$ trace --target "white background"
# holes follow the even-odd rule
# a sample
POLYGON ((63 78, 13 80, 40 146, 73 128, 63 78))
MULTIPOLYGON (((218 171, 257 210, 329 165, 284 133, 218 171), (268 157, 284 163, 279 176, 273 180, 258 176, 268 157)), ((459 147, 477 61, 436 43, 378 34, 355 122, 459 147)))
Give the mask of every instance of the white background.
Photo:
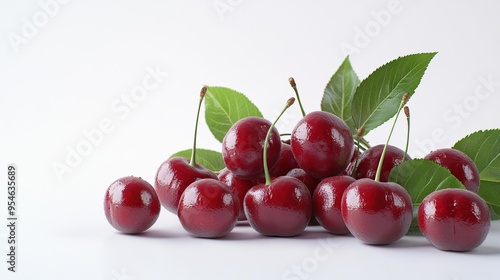
MULTIPOLYGON (((296 79, 306 111, 317 110, 326 84, 345 57, 348 45, 352 64, 361 80, 382 64, 403 55, 421 52, 438 51, 410 103, 412 122, 410 155, 419 157, 435 148, 452 146, 459 139, 476 130, 499 127, 500 77, 498 48, 500 41, 500 4, 495 1, 248 1, 242 0, 170 1, 0 1, 0 167, 4 170, 10 162, 19 168, 18 209, 18 273, 6 272, 7 227, 0 226, 0 279, 328 279, 494 279, 500 259, 500 223, 494 222, 488 237, 481 247, 469 253, 451 253, 437 250, 422 237, 407 236, 391 245, 381 247, 367 246, 348 236, 340 237, 327 234, 317 226, 294 238, 263 238, 249 227, 239 226, 224 240, 193 239, 182 228, 175 216, 163 210, 157 223, 144 236, 128 236, 117 233, 105 220, 102 204, 105 190, 114 179, 130 175, 140 176, 151 182, 159 165, 173 153, 190 147, 199 90, 204 85, 226 86, 244 93, 258 106, 266 117, 273 119, 293 92, 286 81, 291 75, 296 79), (153 88, 137 98, 131 95, 151 71, 161 72, 153 88), (108 122, 108 128, 89 147, 86 135, 99 129, 102 122, 108 122), (73 152, 84 145, 87 149, 76 157, 73 152), (58 173, 53 167, 63 165, 68 169, 58 173)), ((199 132, 199 147, 219 150, 220 146, 202 120, 199 132)), ((282 132, 289 132, 300 116, 299 107, 293 106, 278 126, 282 132)), ((390 127, 386 124, 366 136, 373 143, 384 143, 390 127)), ((406 126, 401 118, 391 144, 404 147, 406 126)), ((6 191, 0 191, 1 208, 6 208, 6 191)), ((0 182, 6 182, 6 170, 1 171, 0 182)))

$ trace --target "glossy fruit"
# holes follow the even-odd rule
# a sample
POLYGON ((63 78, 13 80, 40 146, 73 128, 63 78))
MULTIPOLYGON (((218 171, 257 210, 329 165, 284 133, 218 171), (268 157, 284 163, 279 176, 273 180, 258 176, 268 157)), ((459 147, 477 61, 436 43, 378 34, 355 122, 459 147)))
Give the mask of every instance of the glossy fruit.
POLYGON ((238 217, 238 221, 246 220, 246 218, 243 207, 243 201, 245 196, 249 189, 258 184, 263 183, 263 179, 244 179, 236 176, 230 171, 226 167, 220 171, 218 175, 219 181, 231 188, 238 198, 240 202, 240 209, 238 217))
POLYGON ((433 192, 424 198, 418 210, 418 224, 423 235, 437 248, 441 250, 452 251, 469 251, 481 245, 485 239, 488 233, 490 225, 490 216, 488 206, 484 200, 478 194, 462 189, 444 189, 433 192))
MULTIPOLYGON (((376 174, 381 155, 385 145, 376 145, 366 150, 360 155, 358 159, 358 163, 353 176, 356 179, 366 178, 375 179, 376 174)), ((382 166, 382 169, 380 175, 380 182, 388 182, 389 174, 393 167, 401 163, 404 155, 404 151, 394 146, 388 145, 382 166)), ((405 160, 411 159, 407 154, 405 160)))
POLYGON ((398 240, 406 234, 411 224, 412 218, 412 202, 408 193, 404 188, 397 184, 392 182, 378 182, 367 178, 357 180, 348 186, 343 195, 341 206, 342 215, 345 223, 350 232, 363 243, 377 245, 382 245, 391 243, 398 240))
POLYGON ((130 176, 121 178, 113 182, 107 189, 104 200, 104 207, 105 215, 108 221, 113 227, 119 231, 130 234, 140 233, 150 228, 156 221, 159 215, 161 206, 157 195, 153 187, 146 181, 138 177, 130 176))
POLYGON ((197 237, 210 238, 219 238, 227 235, 236 225, 240 207, 240 203, 237 197, 229 187, 215 179, 201 179, 190 184, 185 190, 180 198, 178 212, 178 217, 184 229, 192 235, 197 237))
MULTIPOLYGON (((268 120, 257 117, 246 117, 233 124, 224 137, 222 143, 222 153, 224 162, 227 168, 238 177, 249 178, 263 177, 264 173, 263 162, 263 153, 265 137, 271 124, 268 120)), ((281 140, 277 129, 273 127, 269 141, 267 151, 267 163, 270 169, 276 164, 280 156, 281 150, 281 140)))
POLYGON ((296 178, 285 176, 274 179, 270 185, 260 184, 253 187, 249 190, 244 200, 244 205, 245 213, 250 224, 255 230, 263 235, 288 237, 297 235, 303 232, 310 220, 312 213, 312 201, 310 193, 306 186, 296 178))
POLYGON ((286 175, 289 171, 295 168, 299 168, 298 164, 293 156, 293 155, 290 144, 282 143, 281 148, 281 153, 278 162, 274 165, 272 169, 270 169, 270 173, 271 177, 277 177, 286 175))
POLYGON ((293 177, 299 180, 306 185, 306 186, 310 192, 311 196, 316 188, 316 187, 321 180, 304 171, 303 169, 299 168, 294 168, 287 173, 286 176, 293 177))
POLYGON ((217 175, 208 169, 198 164, 195 165, 195 167, 191 166, 188 159, 181 157, 174 157, 168 159, 160 165, 155 178, 155 188, 161 203, 163 207, 172 213, 177 214, 177 210, 180 197, 187 186, 193 182, 200 179, 207 178, 217 179, 217 175))
POLYGON ((349 176, 343 175, 338 176, 328 177, 319 182, 312 196, 313 202, 313 215, 321 226, 331 233, 342 235, 350 233, 343 219, 341 208, 342 197, 345 190, 349 185, 355 181, 355 179, 349 176))
POLYGON ((341 119, 335 115, 324 111, 315 111, 308 114, 299 121, 292 131, 291 140, 291 145, 293 154, 299 166, 307 172, 316 177, 321 179, 340 174, 347 166, 352 156, 354 150, 353 137, 347 124, 341 119))
POLYGON ((462 182, 465 187, 469 190, 477 193, 479 188, 480 183, 480 179, 479 172, 477 167, 471 158, 464 153, 458 150, 450 148, 444 148, 433 151, 424 157, 424 158, 435 162, 448 169, 458 180, 462 182))

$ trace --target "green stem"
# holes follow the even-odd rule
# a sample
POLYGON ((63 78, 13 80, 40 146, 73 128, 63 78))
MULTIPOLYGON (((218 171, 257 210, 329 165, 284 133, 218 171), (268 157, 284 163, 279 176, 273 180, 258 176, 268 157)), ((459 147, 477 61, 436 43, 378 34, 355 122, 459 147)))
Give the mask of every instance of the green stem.
POLYGON ((190 163, 189 163, 191 167, 196 167, 196 151, 197 135, 197 131, 199 119, 200 112, 203 99, 206 93, 207 89, 208 88, 204 87, 201 89, 199 102, 198 106, 196 119, 195 126, 193 144, 191 155, 190 163))
POLYGON ((380 176, 384 159, 387 148, 388 145, 394 129, 400 112, 402 108, 407 101, 409 97, 409 93, 405 93, 400 104, 397 112, 392 126, 387 140, 381 155, 379 163, 377 169, 375 179, 375 181, 379 182, 380 180, 380 176))
POLYGON ((409 107, 407 106, 404 107, 404 112, 406 117, 407 123, 407 131, 406 144, 404 153, 402 161, 403 163, 406 159, 409 146, 410 130, 410 114, 409 107))
POLYGON ((263 152, 263 163, 265 178, 265 184, 266 186, 271 184, 271 179, 267 162, 267 149, 269 140, 272 130, 276 124, 277 122, 287 109, 294 103, 295 99, 293 97, 289 99, 288 100, 286 104, 286 105, 276 119, 269 128, 265 138, 263 152))
POLYGON ((296 97, 297 100, 303 117, 306 115, 305 111, 302 105, 300 98, 295 81, 293 77, 290 77, 289 80, 289 82, 295 93, 296 97))

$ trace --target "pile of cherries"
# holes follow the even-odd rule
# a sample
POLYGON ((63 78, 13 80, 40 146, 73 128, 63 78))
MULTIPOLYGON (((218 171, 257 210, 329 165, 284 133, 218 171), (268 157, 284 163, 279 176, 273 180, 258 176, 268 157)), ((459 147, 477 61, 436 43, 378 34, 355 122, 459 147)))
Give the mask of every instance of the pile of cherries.
MULTIPOLYGON (((131 176, 118 179, 107 189, 104 202, 105 214, 110 224, 121 232, 133 234, 143 232, 152 226, 158 218, 161 206, 177 215, 184 229, 193 236, 207 238, 220 238, 230 233, 239 221, 247 220, 251 227, 262 235, 288 237, 299 235, 309 225, 318 224, 331 233, 340 235, 351 234, 363 243, 379 245, 392 243, 407 234, 413 219, 413 203, 405 188, 395 182, 388 182, 389 174, 393 167, 410 158, 403 150, 387 144, 373 146, 361 152, 355 145, 356 139, 345 122, 334 114, 322 111, 315 111, 307 114, 294 126, 289 139, 283 140, 273 123, 261 117, 248 117, 240 119, 228 130, 222 142, 222 152, 225 168, 216 173, 196 163, 196 128, 191 159, 173 156, 162 163, 157 171, 154 186, 140 178, 131 176)), ((483 242, 488 234, 490 223, 489 209, 486 203, 477 193, 479 186, 479 176, 477 167, 469 157, 460 151, 449 148, 432 151, 425 157, 445 167, 465 185, 467 189, 446 189, 433 192, 424 199, 418 208, 418 225, 423 235, 436 247, 442 250, 467 251, 475 248, 483 242)), ((207 88, 203 88, 198 108, 197 123, 201 104, 207 88)), ((296 100, 291 97, 280 115, 296 100)))

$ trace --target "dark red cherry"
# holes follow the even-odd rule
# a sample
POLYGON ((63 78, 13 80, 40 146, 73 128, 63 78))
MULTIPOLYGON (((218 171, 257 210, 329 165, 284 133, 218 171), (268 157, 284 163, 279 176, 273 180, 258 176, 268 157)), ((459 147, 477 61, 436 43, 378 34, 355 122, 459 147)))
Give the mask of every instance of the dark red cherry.
POLYGON ((293 155, 290 144, 282 143, 281 149, 281 153, 278 162, 274 165, 272 169, 270 169, 270 173, 271 177, 277 177, 286 175, 289 171, 295 168, 299 167, 293 155))
MULTIPOLYGON (((358 163, 353 176, 356 179, 366 178, 375 179, 376 174, 381 155, 385 145, 379 145, 373 146, 366 150, 360 155, 358 159, 358 163)), ((389 174, 393 167, 399 164, 403 161, 404 151, 394 146, 388 145, 382 166, 380 177, 380 182, 388 182, 389 174)), ((411 159, 407 154, 405 160, 411 159)))
POLYGON ((292 151, 295 158, 300 167, 310 174, 321 179, 340 174, 347 166, 352 156, 354 150, 353 137, 347 124, 341 119, 335 115, 324 111, 315 111, 308 114, 298 122, 292 131, 291 140, 292 151))
POLYGON ((270 185, 260 184, 253 187, 247 192, 244 201, 244 207, 247 218, 252 228, 263 235, 270 236, 280 236, 284 237, 295 236, 303 232, 310 220, 312 213, 312 202, 310 193, 306 186, 298 179, 286 176, 282 176, 273 180, 270 185))
POLYGON ((409 193, 401 186, 392 182, 378 182, 368 178, 363 178, 351 183, 344 192, 341 205, 341 210, 344 221, 351 234, 366 244, 381 245, 391 243, 398 240, 404 236, 408 231, 412 221, 412 203, 409 193))
POLYGON ((161 203, 164 208, 177 215, 177 210, 180 197, 187 186, 193 182, 200 179, 207 178, 217 179, 217 175, 208 169, 198 164, 191 166, 188 159, 181 157, 174 157, 168 159, 160 165, 155 178, 155 188, 161 203))
POLYGON ((140 233, 150 228, 156 221, 159 216, 161 206, 157 195, 153 187, 146 181, 138 177, 128 176, 119 179, 113 182, 107 189, 104 200, 104 207, 105 215, 109 223, 117 230, 125 233, 132 234, 140 233))
POLYGON ((463 189, 443 189, 433 192, 425 197, 419 207, 418 212, 418 221, 419 227, 423 235, 430 241, 432 245, 441 250, 452 251, 469 251, 481 245, 485 239, 489 231, 490 223, 490 217, 488 205, 480 196, 473 192, 463 189))
POLYGON ((192 235, 197 237, 210 238, 218 238, 226 236, 236 225, 240 207, 240 203, 237 197, 229 187, 215 179, 201 179, 190 184, 185 190, 180 198, 178 212, 178 217, 184 229, 192 235))
POLYGON ((294 168, 287 173, 286 176, 293 177, 299 180, 306 185, 306 186, 310 192, 311 196, 312 195, 318 184, 321 180, 304 171, 303 169, 299 168, 294 168))
POLYGON ((450 148, 443 148, 434 151, 425 156, 425 159, 431 160, 437 163, 446 168, 460 181, 461 181, 466 188, 471 191, 477 193, 479 188, 480 183, 480 179, 479 172, 477 167, 471 158, 464 153, 458 150, 450 148))
POLYGON ((320 225, 328 231, 332 233, 341 235, 350 233, 344 222, 341 209, 342 196, 346 188, 356 180, 350 176, 342 175, 338 176, 328 177, 319 182, 313 194, 313 214, 320 225))
POLYGON ((257 179, 246 179, 235 176, 234 173, 225 168, 220 171, 218 175, 219 181, 231 188, 238 198, 240 202, 240 209, 238 219, 239 221, 246 220, 246 218, 243 207, 243 201, 245 196, 249 189, 256 185, 264 182, 264 179, 261 178, 257 179))
MULTIPOLYGON (((264 173, 263 160, 263 152, 266 135, 272 124, 267 120, 259 117, 246 117, 233 124, 224 137, 222 143, 222 153, 224 162, 227 168, 238 177, 249 178, 263 177, 264 173)), ((267 151, 267 163, 269 168, 272 168, 277 162, 280 156, 281 150, 281 140, 277 129, 273 127, 269 141, 267 151)))

